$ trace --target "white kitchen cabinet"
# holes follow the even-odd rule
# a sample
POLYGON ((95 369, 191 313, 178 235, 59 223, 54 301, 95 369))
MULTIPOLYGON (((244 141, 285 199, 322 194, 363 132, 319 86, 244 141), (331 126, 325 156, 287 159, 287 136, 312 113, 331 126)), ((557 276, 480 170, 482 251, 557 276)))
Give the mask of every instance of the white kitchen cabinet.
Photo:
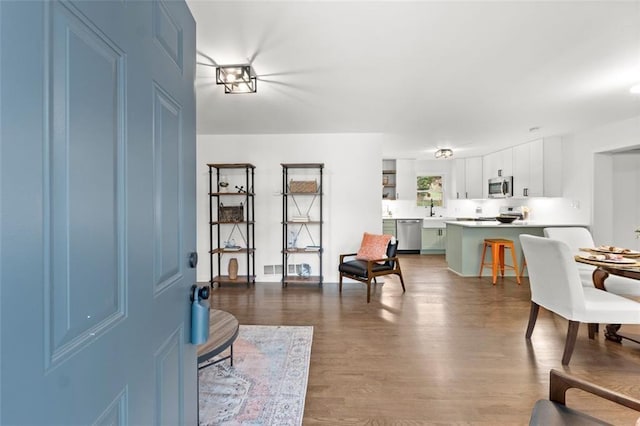
POLYGON ((454 175, 454 179, 453 183, 451 187, 450 197, 453 199, 462 199, 466 198, 466 159, 456 159, 453 161, 454 175))
POLYGON ((482 175, 483 162, 482 157, 469 157, 471 158, 455 159, 455 186, 452 192, 452 198, 459 199, 479 199, 483 197, 483 173, 482 175))
POLYGON ((401 200, 416 200, 417 182, 415 167, 415 160, 411 159, 396 159, 396 199, 401 200))
POLYGON ((446 228, 422 228, 422 248, 421 253, 444 253, 446 246, 446 228))
POLYGON ((555 137, 544 138, 543 143, 543 194, 547 197, 562 197, 563 182, 562 143, 562 139, 559 135, 555 137))
POLYGON ((513 176, 513 150, 514 149, 510 148, 500 151, 499 151, 500 157, 500 161, 498 165, 499 166, 498 171, 498 176, 513 176))
POLYGON ((467 198, 472 199, 478 199, 483 197, 484 182, 482 179, 483 175, 483 165, 481 157, 471 157, 466 159, 466 186, 467 198))
POLYGON ((562 162, 561 137, 539 139, 513 148, 514 198, 528 197, 557 197, 562 195, 562 162))
POLYGON ((544 195, 543 176, 543 139, 530 142, 513 147, 513 166, 514 186, 513 193, 515 198, 526 197, 540 197, 544 195))
POLYGON ((488 198, 487 185, 488 180, 492 178, 497 176, 498 165, 498 157, 497 153, 485 154, 482 158, 483 164, 483 176, 482 181, 484 182, 483 195, 484 198, 488 198))
POLYGON ((515 198, 527 196, 530 190, 530 174, 531 170, 530 157, 530 147, 531 143, 526 143, 524 144, 518 145, 513 148, 513 165, 515 171, 513 185, 513 193, 515 198))

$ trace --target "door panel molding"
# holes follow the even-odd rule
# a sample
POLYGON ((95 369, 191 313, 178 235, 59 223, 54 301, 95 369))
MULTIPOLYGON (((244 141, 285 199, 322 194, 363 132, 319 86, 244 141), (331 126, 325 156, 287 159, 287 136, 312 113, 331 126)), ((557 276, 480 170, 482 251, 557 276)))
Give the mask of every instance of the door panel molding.
POLYGON ((45 313, 45 368, 52 368, 89 344, 125 317, 126 259, 124 164, 125 99, 125 58, 123 52, 80 13, 64 3, 55 3, 45 11, 50 30, 45 49, 45 62, 50 70, 45 98, 50 112, 44 120, 49 131, 45 138, 44 227, 45 313), (93 303, 77 303, 76 300, 91 300, 93 303))
POLYGON ((125 387, 108 406, 100 416, 92 424, 92 426, 115 426, 113 425, 123 426, 128 424, 127 416, 128 396, 128 387, 125 387))
POLYGON ((161 47, 182 73, 183 69, 183 30, 177 23, 170 13, 166 5, 161 1, 156 1, 153 5, 153 33, 156 40, 161 47))
POLYGON ((184 378, 183 374, 184 350, 184 328, 181 326, 172 333, 155 353, 155 376, 156 380, 155 399, 154 405, 156 409, 154 425, 181 425, 184 418, 184 378))
POLYGON ((182 260, 184 232, 184 217, 183 206, 184 194, 183 185, 183 146, 182 133, 183 119, 182 108, 174 98, 155 81, 153 87, 153 129, 154 163, 154 192, 154 295, 158 295, 173 284, 182 280, 186 258, 182 260))

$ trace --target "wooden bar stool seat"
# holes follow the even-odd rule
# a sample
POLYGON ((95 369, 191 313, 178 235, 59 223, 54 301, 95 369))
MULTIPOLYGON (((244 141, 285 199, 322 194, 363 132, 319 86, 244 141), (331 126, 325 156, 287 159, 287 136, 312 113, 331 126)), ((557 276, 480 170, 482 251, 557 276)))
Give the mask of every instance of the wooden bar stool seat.
POLYGON ((480 268, 479 277, 482 277, 482 272, 485 265, 491 265, 492 269, 492 281, 495 286, 496 283, 498 270, 500 270, 501 276, 504 277, 505 268, 513 269, 515 272, 516 279, 519 285, 521 283, 515 251, 514 242, 508 239, 492 238, 494 239, 485 239, 484 244, 480 268), (505 249, 509 249, 511 251, 512 261, 512 265, 505 264, 505 249), (490 248, 492 258, 490 264, 489 262, 485 263, 485 257, 487 248, 490 248))

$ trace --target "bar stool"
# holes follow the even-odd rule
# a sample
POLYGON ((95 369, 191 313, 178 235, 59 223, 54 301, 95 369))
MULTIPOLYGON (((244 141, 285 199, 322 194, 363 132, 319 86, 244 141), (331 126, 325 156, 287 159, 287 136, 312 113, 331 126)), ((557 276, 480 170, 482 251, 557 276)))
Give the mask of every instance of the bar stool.
POLYGON ((479 277, 482 277, 482 272, 485 265, 492 265, 492 270, 493 284, 496 284, 498 269, 499 267, 501 274, 503 278, 505 268, 513 269, 515 272, 516 279, 519 285, 521 283, 518 268, 516 257, 514 244, 512 240, 506 239, 495 238, 493 239, 485 239, 484 244, 480 268, 479 277), (504 250, 508 248, 511 252, 513 265, 505 265, 504 258, 504 250), (491 263, 485 263, 485 256, 488 247, 491 247, 491 254, 492 258, 491 263))

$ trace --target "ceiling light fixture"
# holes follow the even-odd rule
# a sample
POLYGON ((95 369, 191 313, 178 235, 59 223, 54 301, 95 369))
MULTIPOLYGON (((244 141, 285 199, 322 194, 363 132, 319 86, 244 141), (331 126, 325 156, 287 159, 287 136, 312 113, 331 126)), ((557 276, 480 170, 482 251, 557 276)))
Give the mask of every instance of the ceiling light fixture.
POLYGON ((640 84, 636 84, 630 88, 630 93, 635 94, 640 94, 640 84))
POLYGON ((228 65, 226 66, 220 66, 216 68, 216 83, 224 85, 225 89, 225 93, 231 94, 246 93, 255 93, 257 90, 257 80, 256 76, 252 74, 250 65, 228 65))
POLYGON ((450 149, 447 148, 443 149, 438 149, 434 154, 436 158, 445 158, 445 159, 450 157, 453 156, 453 151, 450 149))

